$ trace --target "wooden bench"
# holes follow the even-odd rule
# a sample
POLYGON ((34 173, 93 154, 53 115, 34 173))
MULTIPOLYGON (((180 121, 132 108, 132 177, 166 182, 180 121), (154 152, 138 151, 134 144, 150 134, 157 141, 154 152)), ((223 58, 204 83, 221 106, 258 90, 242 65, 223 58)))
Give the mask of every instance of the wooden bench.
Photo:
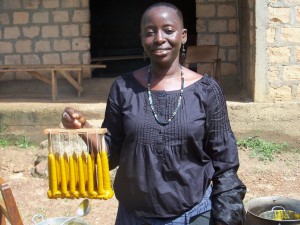
MULTIPOLYGON (((204 64, 209 64, 211 65, 211 69, 210 74, 211 75, 216 78, 216 80, 220 82, 221 84, 221 60, 219 57, 219 47, 216 45, 200 45, 196 46, 189 46, 187 47, 187 51, 184 63, 184 66, 190 68, 191 64, 199 64, 197 63, 204 64)), ((203 73, 203 71, 198 71, 197 69, 197 72, 203 73)))
POLYGON ((136 54, 134 55, 124 55, 108 56, 96 57, 91 59, 91 61, 97 63, 101 63, 106 61, 110 61, 125 60, 139 59, 143 59, 145 57, 141 54, 136 54))
POLYGON ((11 72, 26 72, 30 74, 34 77, 50 85, 52 89, 52 100, 55 101, 58 97, 57 78, 58 72, 76 89, 78 93, 78 97, 80 97, 83 91, 82 82, 82 73, 85 68, 91 69, 102 68, 106 68, 106 65, 102 64, 76 64, 64 65, 62 64, 58 65, 53 65, 0 65, 0 73, 11 72), (70 73, 71 71, 76 72, 77 76, 77 80, 74 79, 70 73), (40 72, 47 72, 47 71, 51 73, 51 79, 48 78, 46 74, 40 72))

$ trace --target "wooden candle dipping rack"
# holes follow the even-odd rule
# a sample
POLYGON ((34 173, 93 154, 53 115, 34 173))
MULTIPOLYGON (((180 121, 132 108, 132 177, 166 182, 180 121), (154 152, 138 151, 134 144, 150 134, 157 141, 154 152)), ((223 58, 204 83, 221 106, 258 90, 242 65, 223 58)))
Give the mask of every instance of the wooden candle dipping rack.
POLYGON ((44 133, 48 135, 48 162, 49 188, 47 194, 50 199, 63 198, 80 198, 103 199, 108 199, 113 197, 114 193, 111 186, 108 157, 104 136, 108 129, 101 128, 64 129, 57 128, 53 129, 45 129, 44 133), (80 136, 81 135, 86 135, 87 139, 92 135, 100 135, 101 139, 96 151, 89 148, 88 144, 84 143, 80 136))

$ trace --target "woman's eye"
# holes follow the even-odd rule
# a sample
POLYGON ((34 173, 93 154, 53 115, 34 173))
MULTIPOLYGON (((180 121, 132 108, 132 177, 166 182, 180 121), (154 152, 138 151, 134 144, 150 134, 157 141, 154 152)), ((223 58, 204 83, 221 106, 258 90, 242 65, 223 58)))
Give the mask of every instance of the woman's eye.
POLYGON ((173 34, 175 32, 173 30, 169 29, 164 31, 166 32, 164 33, 169 34, 173 34))
POLYGON ((150 30, 149 31, 145 31, 145 35, 148 36, 149 36, 153 35, 154 31, 150 30))

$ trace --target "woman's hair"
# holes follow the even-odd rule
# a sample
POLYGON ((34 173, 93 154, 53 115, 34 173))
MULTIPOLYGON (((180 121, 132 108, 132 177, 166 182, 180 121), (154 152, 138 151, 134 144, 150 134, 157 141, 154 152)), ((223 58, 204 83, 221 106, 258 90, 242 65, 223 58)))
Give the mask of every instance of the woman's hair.
POLYGON ((182 13, 180 9, 174 5, 170 3, 166 2, 159 2, 151 5, 144 11, 143 16, 151 9, 159 7, 164 7, 168 8, 173 9, 180 19, 182 26, 183 28, 184 26, 184 25, 182 13))

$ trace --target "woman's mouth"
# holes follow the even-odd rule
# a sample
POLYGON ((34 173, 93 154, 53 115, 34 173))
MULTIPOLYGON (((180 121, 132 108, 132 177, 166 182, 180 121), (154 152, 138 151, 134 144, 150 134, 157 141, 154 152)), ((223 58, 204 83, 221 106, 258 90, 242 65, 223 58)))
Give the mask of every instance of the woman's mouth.
POLYGON ((170 49, 154 49, 153 52, 155 55, 162 56, 168 54, 170 51, 170 49))

